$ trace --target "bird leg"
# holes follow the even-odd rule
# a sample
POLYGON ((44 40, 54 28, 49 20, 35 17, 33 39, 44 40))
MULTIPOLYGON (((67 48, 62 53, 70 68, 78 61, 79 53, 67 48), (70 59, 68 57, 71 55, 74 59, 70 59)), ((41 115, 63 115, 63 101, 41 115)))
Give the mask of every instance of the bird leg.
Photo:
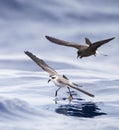
POLYGON ((73 98, 73 96, 72 95, 69 87, 67 87, 69 91, 70 96, 67 98, 71 101, 73 98))
POLYGON ((60 87, 56 90, 55 95, 55 104, 57 104, 57 97, 56 99, 57 95, 57 94, 61 87, 60 87))
POLYGON ((60 87, 56 90, 55 95, 56 98, 57 96, 57 94, 60 89, 60 87))
POLYGON ((96 54, 99 54, 105 56, 109 56, 107 54, 103 54, 98 51, 96 51, 96 54))
POLYGON ((105 54, 99 53, 104 56, 108 56, 109 55, 105 54))

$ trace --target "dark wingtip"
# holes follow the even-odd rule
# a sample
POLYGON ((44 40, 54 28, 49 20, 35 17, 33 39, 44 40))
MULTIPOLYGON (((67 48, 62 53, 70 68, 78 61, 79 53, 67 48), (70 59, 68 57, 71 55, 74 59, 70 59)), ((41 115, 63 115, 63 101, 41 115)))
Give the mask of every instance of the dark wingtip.
POLYGON ((28 51, 24 51, 25 54, 31 53, 28 51))
POLYGON ((27 52, 29 51, 24 51, 25 54, 29 53, 27 52))
POLYGON ((107 40, 110 41, 116 38, 114 37, 110 38, 107 40))
POLYGON ((85 37, 85 40, 88 40, 90 38, 85 37))
POLYGON ((91 97, 95 97, 96 96, 92 94, 91 97))
POLYGON ((90 46, 92 44, 90 40, 88 39, 90 38, 85 38, 86 45, 87 44, 90 46))
POLYGON ((25 54, 27 55, 31 55, 32 53, 28 51, 24 51, 25 54))
POLYGON ((46 39, 49 39, 51 37, 46 35, 46 37, 45 35, 46 39))
POLYGON ((94 97, 96 96, 90 93, 89 95, 90 97, 94 97))
POLYGON ((111 37, 113 38, 108 38, 111 40, 115 39, 115 37, 111 37))

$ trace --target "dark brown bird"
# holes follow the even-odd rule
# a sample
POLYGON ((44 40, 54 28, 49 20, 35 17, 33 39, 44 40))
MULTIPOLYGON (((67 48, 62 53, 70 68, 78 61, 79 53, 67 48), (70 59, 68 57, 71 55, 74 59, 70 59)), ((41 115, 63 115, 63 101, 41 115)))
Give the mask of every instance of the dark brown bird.
MULTIPOLYGON (((47 36, 45 36, 48 40, 59 45, 68 46, 69 47, 73 47, 77 49, 78 49, 77 54, 77 58, 80 57, 80 58, 85 57, 91 56, 92 55, 96 56, 97 52, 97 49, 104 44, 109 42, 110 41, 114 39, 114 37, 107 39, 92 43, 88 38, 85 38, 85 43, 88 45, 83 45, 71 42, 64 41, 53 37, 47 36)), ((102 55, 107 56, 107 55, 102 54, 102 55)))

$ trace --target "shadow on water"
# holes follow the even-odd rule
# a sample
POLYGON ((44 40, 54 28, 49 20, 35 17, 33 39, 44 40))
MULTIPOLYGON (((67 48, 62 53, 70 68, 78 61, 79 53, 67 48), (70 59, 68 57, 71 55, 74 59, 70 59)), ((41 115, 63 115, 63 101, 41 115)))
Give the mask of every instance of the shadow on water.
POLYGON ((98 107, 95 103, 91 102, 84 102, 82 103, 74 104, 70 104, 60 105, 57 109, 56 107, 56 111, 55 109, 56 113, 63 114, 68 116, 83 117, 88 118, 92 118, 96 116, 106 115, 106 113, 100 111, 102 110, 99 108, 98 107))

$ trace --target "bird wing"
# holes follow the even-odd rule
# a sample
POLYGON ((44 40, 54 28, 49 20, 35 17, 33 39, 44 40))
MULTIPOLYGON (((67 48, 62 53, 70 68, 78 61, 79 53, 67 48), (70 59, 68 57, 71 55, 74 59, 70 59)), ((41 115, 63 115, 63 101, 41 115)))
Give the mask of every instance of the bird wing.
POLYGON ((45 36, 48 40, 59 45, 67 46, 77 48, 75 49, 80 49, 80 47, 84 46, 79 44, 78 44, 65 41, 52 37, 48 36, 45 36))
POLYGON ((73 84, 71 84, 73 83, 68 80, 63 78, 64 77, 59 77, 59 79, 58 79, 60 83, 65 84, 71 87, 72 88, 77 90, 91 97, 94 97, 94 95, 90 93, 85 90, 84 90, 81 88, 80 88, 77 86, 73 84))
POLYGON ((90 40, 87 38, 85 38, 85 43, 90 46, 92 44, 90 40))
POLYGON ((94 97, 94 95, 90 93, 85 90, 83 90, 83 89, 73 85, 69 84, 70 87, 79 91, 91 97, 94 97))
POLYGON ((102 45, 109 42, 110 41, 114 39, 114 38, 115 37, 111 38, 100 41, 93 43, 90 47, 94 49, 95 50, 102 45))
POLYGON ((51 75, 58 75, 58 74, 54 69, 49 66, 41 59, 32 54, 31 52, 25 51, 25 54, 29 56, 35 63, 36 61, 36 64, 40 66, 43 70, 47 72, 51 75))

